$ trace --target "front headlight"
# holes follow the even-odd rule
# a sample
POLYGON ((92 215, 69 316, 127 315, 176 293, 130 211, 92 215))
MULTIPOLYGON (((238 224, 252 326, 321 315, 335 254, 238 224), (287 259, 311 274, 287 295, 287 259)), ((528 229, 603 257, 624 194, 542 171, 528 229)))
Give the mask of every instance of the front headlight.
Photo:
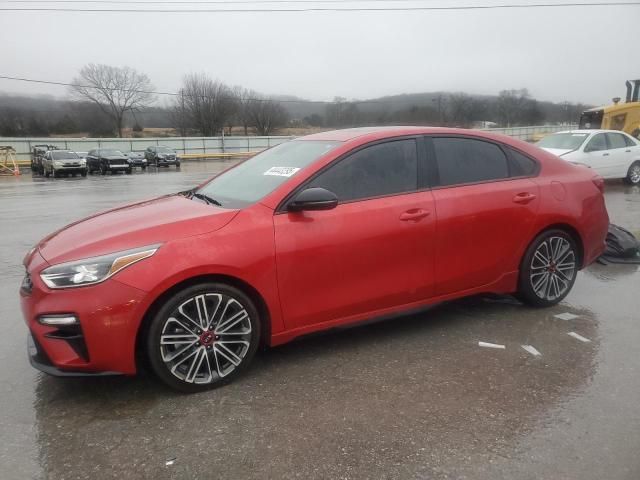
POLYGON ((54 166, 63 166, 63 162, 59 161, 55 161, 53 162, 54 166))
POLYGON ((130 265, 154 255, 161 245, 157 244, 102 256, 75 261, 52 266, 47 268, 41 272, 40 277, 47 286, 52 289, 66 288, 89 285, 99 283, 109 278, 130 265))
POLYGON ((86 163, 86 159, 80 159, 79 163, 81 164, 79 165, 85 165, 86 163))

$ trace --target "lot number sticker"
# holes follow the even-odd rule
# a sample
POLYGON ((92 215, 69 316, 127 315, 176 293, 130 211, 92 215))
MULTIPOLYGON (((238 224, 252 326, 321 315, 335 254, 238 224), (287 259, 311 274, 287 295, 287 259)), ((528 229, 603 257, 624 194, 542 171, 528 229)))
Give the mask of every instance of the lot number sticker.
POLYGON ((300 170, 300 168, 294 167, 272 167, 266 171, 265 171, 263 175, 276 176, 290 177, 300 170))

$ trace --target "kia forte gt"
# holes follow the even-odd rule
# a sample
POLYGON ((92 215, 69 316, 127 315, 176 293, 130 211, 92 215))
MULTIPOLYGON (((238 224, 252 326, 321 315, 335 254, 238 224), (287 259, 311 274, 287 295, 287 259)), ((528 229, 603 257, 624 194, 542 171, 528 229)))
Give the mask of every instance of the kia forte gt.
POLYGON ((20 290, 22 308, 29 330, 29 356, 34 367, 54 375, 136 374, 138 361, 146 360, 156 375, 171 387, 190 392, 221 385, 244 371, 259 347, 278 345, 313 332, 414 311, 438 302, 485 292, 515 295, 530 306, 545 307, 558 303, 571 291, 578 271, 602 254, 608 223, 601 178, 589 168, 568 163, 534 146, 508 137, 472 130, 396 127, 353 129, 315 134, 272 147, 191 190, 121 207, 80 220, 44 238, 25 256, 26 275, 20 290))

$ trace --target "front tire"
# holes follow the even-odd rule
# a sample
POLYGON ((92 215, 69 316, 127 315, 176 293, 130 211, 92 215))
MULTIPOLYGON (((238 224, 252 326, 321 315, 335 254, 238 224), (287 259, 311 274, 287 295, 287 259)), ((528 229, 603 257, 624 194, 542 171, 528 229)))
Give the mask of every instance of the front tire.
POLYGON ((191 393, 218 387, 231 381, 246 368, 254 356, 260 342, 261 322, 258 312, 250 298, 238 289, 222 283, 202 283, 184 289, 174 294, 164 303, 151 321, 146 341, 146 350, 152 370, 165 384, 179 391, 191 393))
POLYGON ((100 167, 100 171, 101 175, 106 175, 107 171, 106 167, 104 166, 106 165, 101 164, 100 167))
POLYGON ((518 297, 524 302, 535 307, 547 307, 555 305, 564 299, 572 289, 576 279, 579 262, 578 250, 574 239, 568 234, 562 230, 553 229, 544 232, 537 236, 528 248, 524 256, 520 267, 518 297))
POLYGON ((640 185, 640 161, 635 161, 629 168, 627 175, 625 179, 626 182, 631 185, 640 185))

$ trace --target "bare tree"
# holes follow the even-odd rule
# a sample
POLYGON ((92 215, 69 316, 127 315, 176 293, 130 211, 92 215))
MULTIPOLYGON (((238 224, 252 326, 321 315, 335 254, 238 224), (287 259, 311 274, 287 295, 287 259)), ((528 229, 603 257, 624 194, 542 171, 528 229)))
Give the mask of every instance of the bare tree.
POLYGON ((236 120, 243 127, 245 136, 248 136, 248 129, 251 125, 252 121, 250 112, 251 108, 250 101, 253 98, 258 98, 259 96, 256 92, 240 86, 236 86, 233 90, 234 95, 236 98, 237 105, 236 120))
POLYGON ((188 132, 191 127, 190 117, 190 113, 188 109, 183 89, 180 90, 169 110, 171 122, 172 125, 179 133, 183 137, 187 136, 188 132))
POLYGON ((88 64, 81 69, 78 76, 73 80, 72 93, 79 98, 87 99, 96 104, 111 120, 120 137, 122 137, 123 121, 126 113, 145 108, 152 102, 154 97, 151 91, 153 87, 149 79, 146 75, 128 67, 119 67, 97 64, 88 64))
POLYGON ((237 101, 231 89, 226 85, 203 74, 191 74, 184 77, 184 85, 181 90, 191 122, 204 136, 213 136, 220 132, 227 122, 237 111, 237 101))
POLYGON ((273 100, 266 98, 260 98, 256 96, 248 99, 248 115, 250 120, 250 124, 255 128, 258 135, 270 135, 277 128, 285 125, 288 119, 288 114, 281 104, 273 100))

